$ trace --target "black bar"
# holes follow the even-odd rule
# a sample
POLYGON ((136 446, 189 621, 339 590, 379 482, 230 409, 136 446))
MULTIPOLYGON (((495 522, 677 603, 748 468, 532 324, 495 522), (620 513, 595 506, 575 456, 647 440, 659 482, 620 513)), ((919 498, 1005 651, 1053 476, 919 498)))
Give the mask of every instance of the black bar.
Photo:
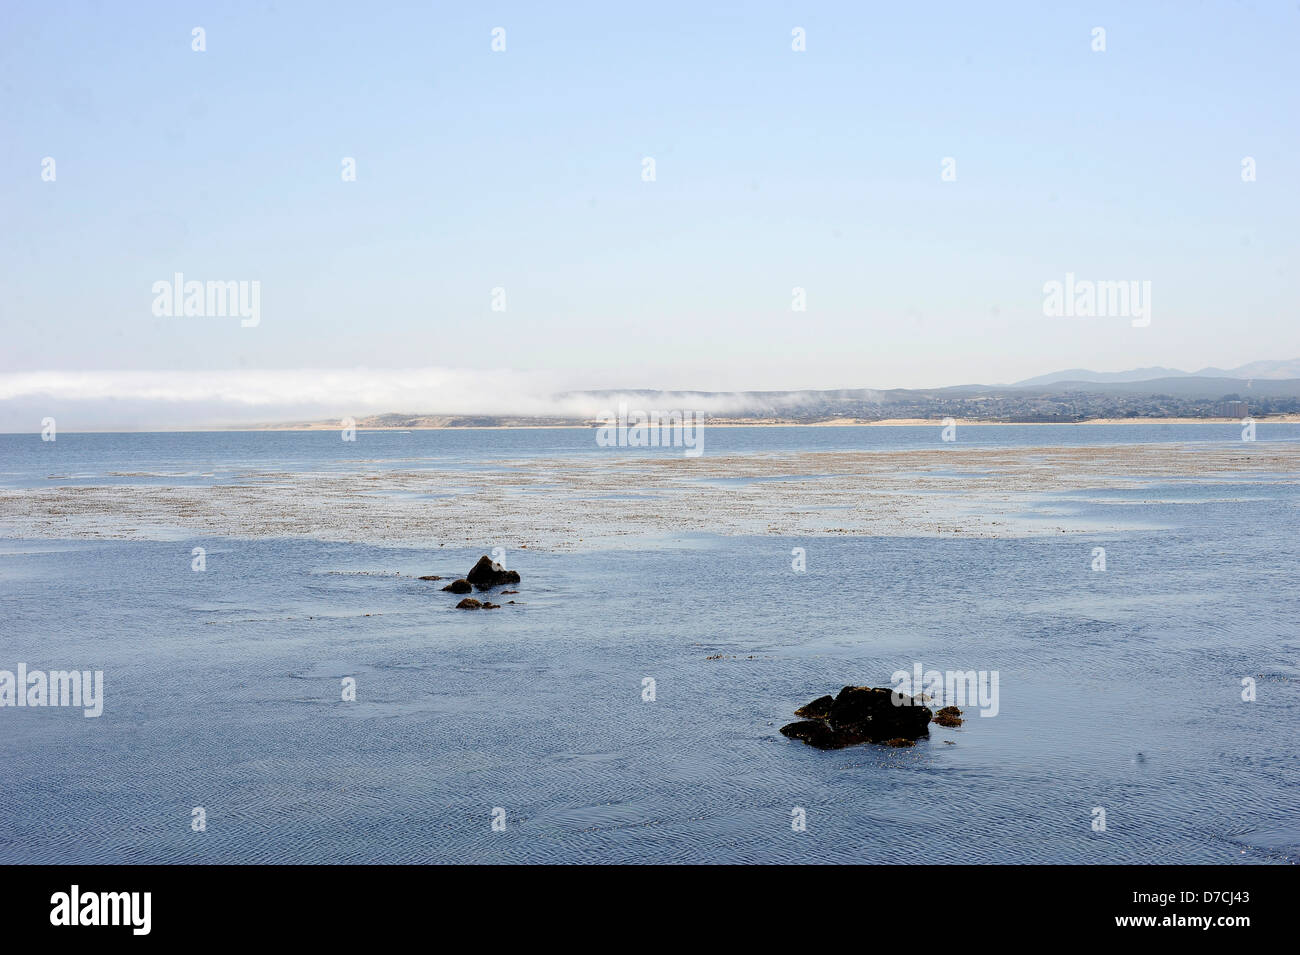
MULTIPOLYGON (((1294 897, 1297 883, 1295 867, 1148 866, 1144 867, 933 866, 858 867, 858 871, 801 867, 732 868, 732 872, 610 873, 579 867, 541 874, 482 867, 338 867, 269 866, 11 867, 4 869, 0 908, 7 940, 30 937, 84 941, 112 937, 126 941, 323 941, 399 939, 414 929, 470 927, 490 934, 528 912, 539 912, 550 926, 563 921, 576 936, 615 914, 632 932, 704 918, 717 931, 761 934, 774 917, 818 931, 834 928, 862 932, 874 921, 881 932, 919 933, 942 946, 976 938, 1037 941, 1090 938, 1186 940, 1196 935, 1227 944, 1272 936, 1293 924, 1283 909, 1294 897), (92 893, 149 893, 149 933, 137 934, 127 914, 118 926, 52 925, 58 892, 68 895, 75 884, 82 903, 92 893)), ((124 913, 144 914, 142 904, 124 913)))

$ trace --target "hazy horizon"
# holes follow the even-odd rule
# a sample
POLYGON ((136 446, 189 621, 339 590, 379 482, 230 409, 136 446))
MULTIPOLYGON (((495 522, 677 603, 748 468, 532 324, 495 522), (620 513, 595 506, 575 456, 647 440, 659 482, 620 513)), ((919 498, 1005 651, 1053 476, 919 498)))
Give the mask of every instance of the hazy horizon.
MULTIPOLYGON (((868 384, 800 389, 668 389, 612 386, 584 389, 565 389, 556 377, 503 370, 487 372, 429 368, 411 369, 250 370, 230 372, 153 372, 0 374, 0 433, 39 432, 44 416, 55 417, 61 430, 174 430, 286 424, 382 414, 590 418, 604 414, 622 393, 659 392, 668 406, 688 408, 703 414, 725 415, 755 407, 742 396, 753 392, 780 391, 794 394, 833 390, 888 391, 868 384)), ((1016 382, 949 382, 932 388, 968 385, 1015 386, 1016 382)), ((1300 364, 1299 359, 1281 362, 1254 362, 1244 366, 1300 364)))

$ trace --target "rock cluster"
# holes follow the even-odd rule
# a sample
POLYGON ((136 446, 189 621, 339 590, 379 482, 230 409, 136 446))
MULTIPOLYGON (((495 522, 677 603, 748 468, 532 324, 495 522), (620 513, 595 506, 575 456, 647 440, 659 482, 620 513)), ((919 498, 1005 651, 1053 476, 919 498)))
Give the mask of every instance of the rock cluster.
POLYGON ((520 575, 515 571, 506 569, 500 564, 493 561, 486 555, 481 557, 471 570, 467 574, 465 579, 480 591, 487 590, 497 586, 520 583, 520 575))
POLYGON ((796 710, 794 714, 805 718, 781 727, 780 732, 787 737, 801 740, 817 748, 832 749, 868 742, 900 747, 913 745, 913 740, 927 735, 933 712, 914 697, 896 693, 890 688, 846 686, 835 697, 823 696, 796 710))
MULTIPOLYGON (((486 591, 498 586, 520 583, 521 578, 517 571, 508 570, 485 555, 480 558, 464 578, 456 579, 441 589, 456 594, 468 594, 476 587, 479 591, 486 591)), ((456 605, 457 609, 497 609, 501 605, 466 597, 456 605)), ((442 577, 432 575, 419 578, 425 580, 438 580, 442 577)), ((517 591, 503 591, 503 593, 517 593, 517 591)))
POLYGON ((457 609, 498 609, 500 605, 485 601, 481 602, 474 598, 467 597, 461 600, 456 606, 457 609))

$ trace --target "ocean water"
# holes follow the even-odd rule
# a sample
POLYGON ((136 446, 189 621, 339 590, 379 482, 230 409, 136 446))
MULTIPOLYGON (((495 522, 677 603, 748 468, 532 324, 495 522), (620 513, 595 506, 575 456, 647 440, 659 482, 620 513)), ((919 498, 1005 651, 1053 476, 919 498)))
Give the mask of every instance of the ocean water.
MULTIPOLYGON (((40 487, 55 479, 61 484, 148 484, 165 477, 169 483, 218 483, 235 479, 242 473, 265 471, 346 471, 360 467, 417 468, 421 464, 443 468, 478 468, 489 462, 561 456, 649 457, 667 454, 663 448, 609 448, 596 445, 593 429, 460 429, 413 431, 358 431, 355 441, 342 441, 338 431, 260 431, 139 433, 60 433, 54 442, 42 442, 36 434, 0 434, 0 487, 40 487)), ((1229 445, 1241 441, 1241 425, 1225 423, 1179 424, 959 426, 954 448, 1076 447, 1160 443, 1229 445)), ((702 450, 708 455, 810 451, 901 450, 941 448, 938 426, 858 427, 707 427, 702 450)), ((1300 445, 1300 423, 1258 423, 1257 441, 1300 445)))
MULTIPOLYGON (((1300 860, 1300 696, 1299 485, 1240 478, 1046 495, 1058 512, 1085 520, 1119 511, 1145 531, 1007 539, 719 536, 698 525, 622 548, 560 553, 512 549, 506 562, 523 576, 513 606, 467 613, 422 574, 461 576, 486 548, 434 541, 424 548, 296 539, 0 540, 0 669, 102 669, 106 704, 98 719, 72 709, 0 707, 0 862, 861 862, 1294 863, 1300 860), (998 671, 999 709, 904 749, 864 746, 823 753, 778 734, 797 706, 847 684, 883 685, 918 662, 924 669, 998 671), (206 571, 191 571, 191 547, 206 548, 206 571), (1093 547, 1106 548, 1107 571, 1091 570, 1093 547), (791 570, 794 547, 806 549, 807 573, 791 570), (341 700, 343 679, 356 680, 356 702, 341 700), (190 828, 195 807, 206 810, 206 831, 190 828), (1244 677, 1255 680, 1257 700, 1242 701, 1244 677), (807 817, 804 832, 791 827, 796 807, 807 817)), ((362 433, 352 446, 332 434, 59 435, 56 459, 36 436, 0 436, 0 484, 13 488, 85 483, 218 482, 251 468, 307 470, 425 460, 483 468, 502 458, 589 453, 586 431, 362 433)), ((933 429, 709 429, 705 453, 860 447, 933 446, 933 429)), ((1236 426, 959 428, 960 439, 1002 447, 1128 442, 1240 440, 1236 426)), ((596 524, 638 505, 635 488, 619 488, 596 524)), ((1260 426, 1260 440, 1296 441, 1300 427, 1260 426)))

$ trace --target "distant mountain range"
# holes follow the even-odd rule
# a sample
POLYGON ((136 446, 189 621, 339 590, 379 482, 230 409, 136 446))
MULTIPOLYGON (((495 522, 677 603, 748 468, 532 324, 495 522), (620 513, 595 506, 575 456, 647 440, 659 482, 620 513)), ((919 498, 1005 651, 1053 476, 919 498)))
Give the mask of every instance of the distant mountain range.
POLYGON ((1095 372, 1084 369, 1072 369, 1034 377, 1013 383, 1013 387, 1033 387, 1063 382, 1120 383, 1149 381, 1180 377, 1249 379, 1300 379, 1300 358, 1288 360, 1268 360, 1252 362, 1233 369, 1208 367, 1196 372, 1189 372, 1163 367, 1150 367, 1118 372, 1095 372))

